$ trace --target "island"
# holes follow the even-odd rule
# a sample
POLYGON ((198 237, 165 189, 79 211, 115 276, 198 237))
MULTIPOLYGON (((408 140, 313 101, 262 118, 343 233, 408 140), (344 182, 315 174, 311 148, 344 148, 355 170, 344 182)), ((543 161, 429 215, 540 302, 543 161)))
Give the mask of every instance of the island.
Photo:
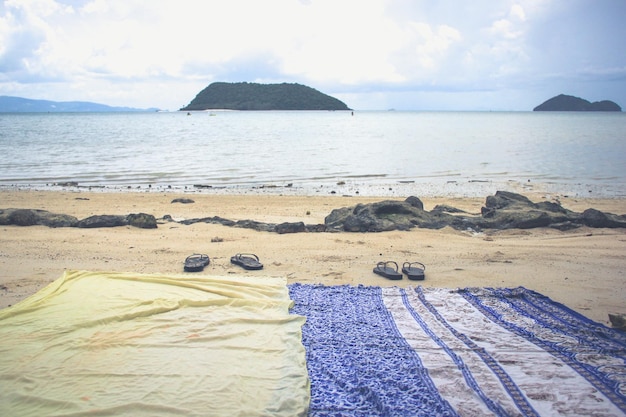
POLYGON ((622 110, 620 106, 614 102, 607 100, 592 103, 584 99, 578 97, 561 94, 546 101, 532 110, 535 111, 615 111, 619 112, 622 110))
POLYGON ((90 102, 74 101, 61 102, 46 100, 32 99, 10 96, 0 96, 0 113, 25 113, 30 112, 37 113, 86 112, 149 112, 158 111, 158 108, 138 109, 139 108, 109 106, 104 104, 90 102))
POLYGON ((195 111, 224 109, 225 110, 350 110, 345 103, 335 98, 322 93, 317 90, 307 86, 295 83, 265 84, 242 82, 235 83, 219 82, 214 82, 200 92, 187 106, 180 109, 182 111, 195 111))

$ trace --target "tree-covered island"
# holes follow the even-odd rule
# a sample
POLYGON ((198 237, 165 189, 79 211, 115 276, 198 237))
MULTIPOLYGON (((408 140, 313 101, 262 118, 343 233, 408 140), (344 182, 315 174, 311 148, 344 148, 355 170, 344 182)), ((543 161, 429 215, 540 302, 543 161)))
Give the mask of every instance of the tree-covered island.
POLYGON ((180 109, 184 111, 194 111, 224 109, 233 110, 350 110, 345 103, 335 98, 322 93, 317 90, 307 86, 295 83, 265 84, 242 82, 237 83, 215 82, 204 89, 186 106, 180 109))

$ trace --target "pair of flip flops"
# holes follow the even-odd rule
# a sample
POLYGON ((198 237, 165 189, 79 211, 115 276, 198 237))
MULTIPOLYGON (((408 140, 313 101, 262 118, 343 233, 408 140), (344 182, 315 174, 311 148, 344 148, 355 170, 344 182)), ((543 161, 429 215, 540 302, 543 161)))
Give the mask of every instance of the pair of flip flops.
MULTIPOLYGON (((203 270, 211 262, 207 254, 193 254, 186 258, 184 265, 184 270, 187 272, 198 272, 203 270)), ((258 256, 254 254, 238 254, 230 258, 232 263, 238 265, 248 270, 259 270, 263 268, 263 264, 259 262, 258 256)))
POLYGON ((263 264, 259 262, 259 257, 254 254, 241 254, 241 253, 231 257, 231 263, 242 267, 247 270, 259 270, 263 268, 263 264))
POLYGON ((402 267, 402 273, 401 273, 397 271, 399 270, 398 264, 394 261, 380 261, 373 270, 373 272, 386 278, 392 280, 401 280, 403 272, 411 280, 425 280, 425 265, 419 262, 405 262, 402 267))
POLYGON ((208 255, 204 254, 193 254, 186 258, 184 265, 184 270, 187 272, 198 272, 203 270, 210 262, 208 255))

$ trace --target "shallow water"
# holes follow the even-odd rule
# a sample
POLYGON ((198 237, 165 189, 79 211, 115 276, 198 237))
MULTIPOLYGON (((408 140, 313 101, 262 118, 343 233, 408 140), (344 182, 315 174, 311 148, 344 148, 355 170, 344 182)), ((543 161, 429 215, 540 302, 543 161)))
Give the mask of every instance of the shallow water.
POLYGON ((114 188, 181 188, 201 185, 234 190, 271 185, 281 187, 292 184, 294 189, 314 190, 344 182, 346 188, 364 190, 411 186, 426 189, 438 189, 440 193, 459 187, 481 189, 490 184, 543 184, 549 187, 571 189, 576 193, 594 192, 598 196, 626 196, 626 116, 622 113, 468 112, 354 112, 225 112, 122 113, 88 113, 0 114, 0 186, 41 188, 57 183, 76 182, 83 186, 114 188))

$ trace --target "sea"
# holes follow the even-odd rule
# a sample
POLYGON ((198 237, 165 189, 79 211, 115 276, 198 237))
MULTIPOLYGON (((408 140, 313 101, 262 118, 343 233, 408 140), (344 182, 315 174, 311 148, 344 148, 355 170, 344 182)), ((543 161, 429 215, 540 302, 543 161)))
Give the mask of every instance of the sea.
POLYGON ((485 196, 501 189, 518 192, 531 191, 581 197, 626 197, 626 114, 621 112, 497 112, 323 111, 206 111, 200 112, 56 113, 0 113, 0 189, 86 189, 105 192, 142 191, 150 192, 263 193, 312 195, 324 194, 387 196, 485 196))

